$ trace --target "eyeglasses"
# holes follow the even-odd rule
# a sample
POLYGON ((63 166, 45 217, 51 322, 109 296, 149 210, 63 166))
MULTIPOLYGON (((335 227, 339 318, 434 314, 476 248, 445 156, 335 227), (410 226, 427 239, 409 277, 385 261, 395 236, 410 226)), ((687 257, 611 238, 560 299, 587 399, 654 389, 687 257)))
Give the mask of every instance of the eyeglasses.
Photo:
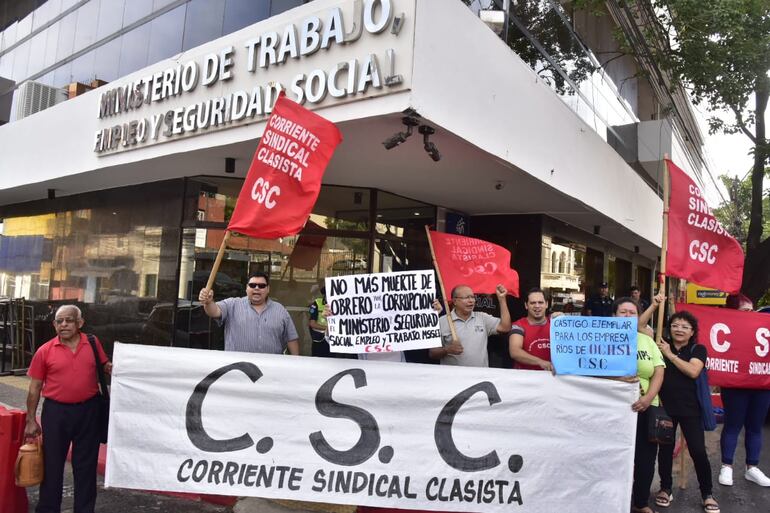
POLYGON ((67 317, 65 318, 57 318, 53 321, 58 325, 60 325, 64 323, 72 324, 76 322, 78 320, 76 319, 71 317, 67 317))
POLYGON ((249 283, 247 284, 249 288, 256 289, 254 288, 264 289, 268 287, 268 284, 266 283, 249 283))
POLYGON ((671 327, 673 329, 688 330, 692 330, 692 328, 690 325, 676 324, 672 324, 671 327))
POLYGON ((466 300, 475 300, 475 296, 473 295, 469 295, 467 296, 454 296, 453 299, 466 300))

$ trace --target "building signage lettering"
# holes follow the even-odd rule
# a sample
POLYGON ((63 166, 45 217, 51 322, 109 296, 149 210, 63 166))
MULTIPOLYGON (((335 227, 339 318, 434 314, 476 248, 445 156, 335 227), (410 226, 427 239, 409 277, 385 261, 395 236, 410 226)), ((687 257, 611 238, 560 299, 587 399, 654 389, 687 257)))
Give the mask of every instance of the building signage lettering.
MULTIPOLYGON (((352 14, 346 17, 341 7, 330 8, 323 16, 309 16, 297 23, 289 23, 280 31, 269 31, 245 42, 242 47, 228 46, 200 58, 187 61, 106 91, 100 97, 98 118, 105 119, 139 110, 146 106, 233 79, 239 71, 265 78, 270 69, 286 64, 290 59, 299 60, 337 45, 350 45, 361 39, 364 34, 376 35, 388 31, 397 37, 405 19, 404 13, 395 13, 394 0, 353 0, 352 14)), ((267 80, 249 90, 239 89, 226 94, 105 127, 96 132, 93 149, 99 155, 131 148, 141 144, 259 119, 269 114, 279 93, 284 90, 290 98, 301 104, 318 104, 328 96, 338 99, 366 93, 369 88, 382 89, 402 84, 404 78, 397 73, 396 51, 390 47, 381 54, 371 53, 336 63, 327 69, 315 69, 307 73, 298 73, 287 82, 267 80)))

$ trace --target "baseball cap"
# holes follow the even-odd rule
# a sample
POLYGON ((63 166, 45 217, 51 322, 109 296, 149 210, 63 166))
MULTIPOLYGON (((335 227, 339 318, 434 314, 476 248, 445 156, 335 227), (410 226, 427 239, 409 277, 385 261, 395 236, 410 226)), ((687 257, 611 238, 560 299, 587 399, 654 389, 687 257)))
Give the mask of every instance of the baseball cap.
POLYGON ((608 283, 606 282, 601 282, 600 284, 600 288, 608 288, 608 283))

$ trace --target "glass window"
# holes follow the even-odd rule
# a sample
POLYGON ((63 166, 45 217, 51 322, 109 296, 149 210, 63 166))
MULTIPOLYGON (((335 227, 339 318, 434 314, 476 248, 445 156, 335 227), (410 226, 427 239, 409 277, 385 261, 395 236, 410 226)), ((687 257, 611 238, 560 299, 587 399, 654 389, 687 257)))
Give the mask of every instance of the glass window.
POLYGON ((586 299, 585 290, 585 266, 586 250, 585 246, 557 237, 542 235, 542 241, 541 284, 552 311, 559 311, 575 315, 580 315, 586 299))
POLYGON ((1 56, 0 57, 0 77, 6 78, 10 79, 13 75, 14 59, 15 52, 10 52, 1 56))
POLYGON ((71 75, 72 63, 70 62, 56 68, 54 71, 53 85, 56 87, 62 87, 68 85, 71 81, 71 75))
POLYGON ((22 39, 30 34, 32 29, 32 21, 34 13, 31 13, 18 22, 17 32, 16 33, 17 41, 22 39))
POLYGON ((267 18, 270 17, 269 2, 264 1, 260 2, 256 2, 252 0, 227 0, 225 9, 224 18, 223 34, 228 34, 267 18))
POLYGON ((3 32, 3 45, 2 49, 4 50, 10 47, 16 43, 16 33, 18 25, 18 22, 14 22, 14 23, 8 26, 3 32))
POLYGON ((320 227, 330 229, 368 232, 369 228, 370 206, 370 190, 361 188, 339 187, 322 187, 322 188, 310 219, 314 223, 320 227))
POLYGON ((145 67, 147 64, 148 46, 150 33, 150 24, 144 24, 125 34, 121 38, 121 50, 119 72, 119 76, 124 76, 145 67))
POLYGON ((59 33, 61 23, 57 22, 45 30, 46 42, 43 67, 46 68, 53 65, 56 61, 56 57, 59 33))
POLYGON ((58 41, 56 47, 56 62, 57 62, 69 56, 73 53, 73 46, 75 37, 77 22, 77 12, 73 12, 68 15, 59 21, 59 28, 58 41))
POLYGON ((424 225, 435 224, 435 207, 413 200, 385 192, 379 192, 377 197, 376 232, 381 235, 419 239, 425 239, 424 225))
POLYGON ((77 18, 76 33, 74 43, 73 52, 76 52, 94 43, 96 39, 96 35, 100 0, 91 0, 77 10, 77 18))
POLYGON ((272 16, 283 12, 308 2, 304 0, 272 0, 271 5, 271 10, 270 15, 272 16))
POLYGON ((191 0, 187 5, 187 13, 185 21, 184 37, 183 42, 183 50, 187 50, 217 38, 222 35, 225 0, 191 0))
POLYGON ((154 0, 152 9, 153 11, 154 12, 171 3, 175 1, 176 0, 154 0))
POLYGON ((72 82, 78 82, 88 84, 94 79, 94 67, 95 51, 93 50, 79 57, 72 62, 71 72, 72 82))
POLYGON ((120 30, 122 26, 123 16, 125 0, 101 0, 101 7, 99 10, 97 28, 96 39, 100 40, 120 30))
POLYGON ((11 78, 18 83, 27 77, 27 70, 30 48, 30 40, 13 49, 15 56, 13 71, 11 78))
POLYGON ((123 28, 150 14, 152 10, 152 0, 131 0, 126 2, 123 17, 123 28))
POLYGON ((30 45, 29 62, 27 72, 27 77, 43 69, 45 57, 47 35, 44 31, 34 36, 30 41, 30 45))
POLYGON ((59 14, 61 10, 61 0, 48 0, 34 11, 33 24, 33 33, 59 14))
POLYGON ((63 12, 69 9, 75 5, 79 0, 62 0, 61 12, 62 11, 63 12))
POLYGON ((100 46, 94 50, 95 55, 94 70, 94 74, 95 78, 109 82, 114 80, 120 77, 119 71, 121 44, 120 38, 118 38, 100 46))
POLYGON ((150 22, 150 38, 148 59, 148 63, 155 63, 178 53, 182 51, 182 38, 184 29, 186 5, 182 5, 156 18, 150 22))

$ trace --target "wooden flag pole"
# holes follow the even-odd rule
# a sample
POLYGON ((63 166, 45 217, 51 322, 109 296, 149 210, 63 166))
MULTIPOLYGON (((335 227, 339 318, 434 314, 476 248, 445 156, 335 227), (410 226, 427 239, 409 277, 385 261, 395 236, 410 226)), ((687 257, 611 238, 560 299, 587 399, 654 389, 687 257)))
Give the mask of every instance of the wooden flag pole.
POLYGON ((226 231, 219 249, 212 269, 205 288, 211 290, 214 284, 216 276, 222 260, 227 243, 230 237, 232 232, 228 230, 226 231))
POLYGON ((444 285, 439 266, 436 261, 434 249, 430 235, 430 230, 428 225, 425 225, 426 234, 431 254, 431 258, 437 275, 438 281, 442 295, 447 318, 452 338, 453 343, 459 343, 454 323, 451 314, 444 285))
MULTIPOLYGON (((662 293, 665 299, 666 294, 666 260, 668 233, 669 201, 670 190, 668 165, 666 161, 668 160, 668 154, 664 154, 664 196, 662 241, 661 258, 661 262, 659 274, 660 278, 659 281, 660 285, 658 293, 662 293)), ((660 344, 662 338, 663 326, 664 322, 665 302, 665 300, 659 305, 655 341, 660 344)))

